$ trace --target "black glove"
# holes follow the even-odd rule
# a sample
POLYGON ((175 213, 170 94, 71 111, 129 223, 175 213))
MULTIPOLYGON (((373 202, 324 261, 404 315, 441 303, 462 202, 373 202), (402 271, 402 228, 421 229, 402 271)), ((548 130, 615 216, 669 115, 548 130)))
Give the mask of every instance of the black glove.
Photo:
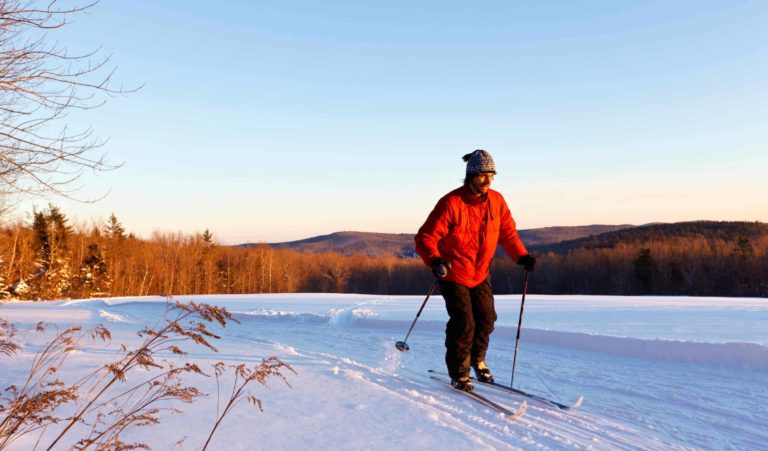
POLYGON ((536 260, 534 256, 530 254, 527 254, 520 257, 516 263, 524 267, 526 271, 533 271, 536 264, 536 260))
POLYGON ((450 268, 451 268, 451 264, 447 261, 440 258, 437 258, 432 261, 431 269, 436 278, 443 278, 447 276, 450 268))

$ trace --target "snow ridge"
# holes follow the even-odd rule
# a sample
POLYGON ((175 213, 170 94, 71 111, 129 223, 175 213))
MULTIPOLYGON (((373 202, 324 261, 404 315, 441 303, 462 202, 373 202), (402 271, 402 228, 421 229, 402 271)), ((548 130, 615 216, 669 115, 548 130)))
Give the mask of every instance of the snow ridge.
MULTIPOLYGON (((523 340, 541 344, 630 357, 635 357, 658 360, 714 365, 756 370, 768 371, 768 347, 757 343, 739 342, 716 343, 659 339, 646 339, 538 329, 523 328, 523 340)), ((354 327, 370 329, 390 329, 394 332, 408 330, 410 321, 377 319, 376 313, 364 307, 354 307, 335 309, 326 314, 318 314, 279 312, 263 309, 238 313, 277 321, 301 321, 313 323, 323 323, 336 327, 354 327)), ((444 331, 445 323, 441 321, 419 321, 417 328, 422 331, 444 331)), ((516 334, 516 327, 497 326, 493 336, 498 337, 514 338, 516 334)))
MULTIPOLYGON (((755 343, 738 342, 722 343, 714 343, 655 339, 651 340, 626 337, 619 337, 533 329, 522 329, 526 340, 543 344, 625 356, 671 361, 739 367, 745 369, 768 370, 768 347, 755 343)), ((515 328, 505 328, 507 337, 511 335, 515 328)))

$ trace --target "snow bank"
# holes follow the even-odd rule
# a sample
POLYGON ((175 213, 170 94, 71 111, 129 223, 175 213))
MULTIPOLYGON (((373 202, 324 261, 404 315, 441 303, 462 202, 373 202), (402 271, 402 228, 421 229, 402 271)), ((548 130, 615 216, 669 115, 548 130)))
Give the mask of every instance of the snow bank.
MULTIPOLYGON (((612 297, 608 300, 597 297, 574 298, 560 297, 556 299, 542 298, 538 304, 532 303, 529 321, 538 322, 540 327, 523 328, 523 341, 553 346, 629 357, 724 366, 745 369, 768 370, 768 349, 763 332, 755 332, 757 326, 745 318, 762 318, 768 308, 768 300, 757 299, 645 298, 641 299, 612 297), (721 318, 721 328, 746 331, 742 335, 709 339, 699 330, 683 328, 682 335, 657 334, 638 334, 654 325, 661 327, 679 327, 694 323, 709 324, 710 317, 721 318), (569 330, 577 313, 585 311, 592 315, 576 321, 584 327, 595 324, 594 331, 569 330), (692 320, 694 314, 706 315, 692 320)), ((241 322, 264 321, 324 325, 339 329, 349 328, 386 331, 387 336, 395 337, 407 331, 421 298, 415 297, 380 297, 360 295, 292 294, 288 295, 198 296, 175 300, 191 300, 225 305, 241 322)), ((30 328, 38 321, 62 323, 83 323, 96 322, 137 324, 156 320, 169 299, 160 297, 79 300, 38 303, 11 303, 3 305, 2 316, 7 320, 30 328)), ((434 303, 425 310, 414 331, 443 332, 447 317, 441 304, 434 303)), ((493 336, 515 339, 516 325, 498 324, 493 336)), ((517 306, 504 300, 499 303, 499 311, 516 310, 517 306)), ((716 330, 708 329, 712 338, 716 335, 716 330)))
MULTIPOLYGON (((727 366, 745 369, 768 370, 768 347, 760 344, 744 342, 712 343, 704 342, 633 338, 526 328, 524 326, 520 340, 547 345, 624 356, 670 361, 727 366)), ((493 337, 502 337, 514 339, 516 335, 516 327, 497 327, 493 337)), ((444 330, 445 322, 429 321, 417 324, 420 330, 444 330)), ((381 326, 390 327, 399 327, 407 331, 408 323, 404 322, 395 326, 396 321, 387 321, 381 326)), ((369 324, 376 320, 366 320, 363 324, 369 324)))
POLYGON ((253 310, 241 311, 235 310, 231 312, 240 320, 244 319, 240 315, 247 317, 270 320, 291 322, 296 321, 311 323, 315 324, 317 323, 326 324, 337 327, 344 327, 358 325, 359 321, 364 318, 376 317, 376 313, 367 308, 359 307, 348 307, 332 309, 325 313, 303 313, 290 311, 258 308, 253 310))
MULTIPOLYGON (((760 344, 743 342, 714 343, 657 339, 644 339, 537 329, 523 328, 522 337, 524 341, 553 346, 624 356, 670 361, 727 366, 744 369, 768 370, 768 347, 760 344)), ((324 315, 302 314, 264 310, 260 311, 240 312, 239 314, 278 321, 321 323, 336 327, 354 327, 370 329, 390 329, 405 332, 408 328, 411 322, 395 320, 381 320, 373 318, 374 314, 367 309, 340 309, 324 315)), ((418 330, 441 331, 446 327, 443 321, 420 321, 417 326, 418 330)), ((516 331, 515 327, 497 327, 493 336, 515 339, 516 331)))
MULTIPOLYGON (((625 337, 616 337, 578 333, 551 331, 524 328, 521 333, 525 340, 542 344, 625 356, 672 361, 729 366, 749 369, 768 370, 768 347, 754 343, 733 342, 729 343, 712 343, 685 341, 661 340, 662 339, 649 340, 625 337)), ((514 328, 503 328, 495 333, 513 336, 516 332, 514 328)))
MULTIPOLYGON (((713 343, 707 342, 659 339, 646 339, 528 328, 523 328, 522 337, 523 341, 553 346, 623 356, 669 361, 726 366, 743 369, 768 370, 768 347, 757 343, 741 342, 713 343)), ((379 330, 390 330, 396 335, 395 331, 407 331, 411 321, 377 319, 375 313, 365 308, 342 308, 323 314, 313 314, 266 310, 259 310, 235 313, 275 321, 300 322, 323 324, 335 327, 352 327, 379 330)), ((419 321, 416 327, 417 331, 444 331, 445 321, 419 321)), ((515 339, 516 327, 497 326, 493 336, 515 339)))

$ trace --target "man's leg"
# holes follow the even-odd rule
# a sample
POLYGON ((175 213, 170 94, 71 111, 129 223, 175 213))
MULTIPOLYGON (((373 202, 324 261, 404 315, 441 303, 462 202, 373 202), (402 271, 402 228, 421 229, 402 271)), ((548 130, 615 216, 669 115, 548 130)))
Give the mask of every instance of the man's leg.
POLYGON ((471 362, 474 367, 479 362, 484 362, 489 343, 489 339, 490 335, 494 329, 494 324, 497 319, 497 315, 495 311, 494 300, 491 286, 490 277, 479 285, 469 290, 472 302, 473 317, 475 324, 473 342, 471 350, 471 362))
POLYGON ((454 379, 469 375, 470 367, 470 355, 472 347, 475 325, 473 317, 472 301, 470 295, 470 290, 465 286, 452 282, 440 281, 440 289, 445 302, 449 318, 446 328, 446 338, 445 342, 446 350, 445 360, 450 377, 454 379))

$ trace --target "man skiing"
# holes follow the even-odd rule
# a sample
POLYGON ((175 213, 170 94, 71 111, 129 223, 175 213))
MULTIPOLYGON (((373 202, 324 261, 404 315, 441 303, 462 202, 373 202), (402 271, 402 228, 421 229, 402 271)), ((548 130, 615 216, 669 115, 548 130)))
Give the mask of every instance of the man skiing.
POLYGON ((532 271, 537 260, 527 252, 518 235, 515 222, 504 199, 500 193, 489 188, 497 170, 490 154, 484 150, 476 150, 462 158, 467 163, 464 184, 440 199, 415 237, 416 251, 437 278, 449 317, 446 329, 446 363, 453 388, 472 392, 473 387, 470 378, 470 367, 474 368, 477 380, 492 382, 493 377, 484 359, 496 318, 489 268, 498 244, 519 264, 532 271))

